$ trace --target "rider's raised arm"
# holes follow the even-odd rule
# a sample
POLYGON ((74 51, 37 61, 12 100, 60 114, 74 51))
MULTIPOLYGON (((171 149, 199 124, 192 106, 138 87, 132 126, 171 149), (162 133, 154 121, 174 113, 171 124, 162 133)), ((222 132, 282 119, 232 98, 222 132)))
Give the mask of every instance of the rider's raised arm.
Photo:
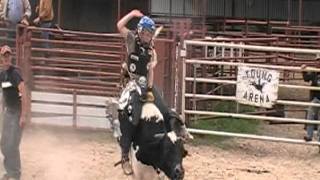
POLYGON ((141 17, 144 15, 138 10, 132 10, 131 12, 126 15, 121 19, 118 21, 117 26, 118 30, 123 37, 126 38, 127 38, 127 37, 129 30, 126 26, 127 24, 132 18, 137 17, 141 17))

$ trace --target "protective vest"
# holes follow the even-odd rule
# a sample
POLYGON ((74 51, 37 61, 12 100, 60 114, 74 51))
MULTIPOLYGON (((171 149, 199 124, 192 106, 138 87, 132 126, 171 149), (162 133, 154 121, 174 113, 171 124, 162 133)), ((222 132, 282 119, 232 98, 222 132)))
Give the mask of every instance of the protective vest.
POLYGON ((144 47, 141 43, 138 37, 136 37, 135 46, 135 51, 128 55, 128 69, 130 73, 135 74, 139 76, 143 76, 147 77, 148 73, 147 64, 150 62, 151 56, 149 53, 150 52, 150 48, 148 47, 144 47))

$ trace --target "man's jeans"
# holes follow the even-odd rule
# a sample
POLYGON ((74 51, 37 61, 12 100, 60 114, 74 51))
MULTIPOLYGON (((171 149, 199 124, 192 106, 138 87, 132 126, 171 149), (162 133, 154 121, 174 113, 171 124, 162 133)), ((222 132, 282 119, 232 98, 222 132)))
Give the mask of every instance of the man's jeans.
MULTIPOLYGON (((318 113, 320 109, 320 107, 319 107, 312 106, 308 108, 307 119, 310 120, 317 120, 319 119, 315 117, 318 117, 318 113)), ((307 137, 311 138, 313 137, 313 133, 316 125, 314 124, 307 124, 307 137)), ((314 98, 311 102, 313 103, 317 103, 320 104, 320 100, 318 98, 314 98)), ((318 130, 318 137, 319 135, 318 139, 320 142, 320 135, 319 137, 320 129, 319 127, 318 130)))
POLYGON ((10 24, 6 27, 9 29, 9 32, 7 32, 7 41, 5 43, 12 48, 15 48, 16 46, 16 32, 17 24, 10 24))
MULTIPOLYGON (((41 38, 47 40, 49 40, 49 31, 41 31, 41 38)), ((42 22, 40 25, 41 28, 50 28, 52 24, 51 22, 42 22)), ((42 46, 44 48, 45 48, 49 49, 50 47, 49 43, 48 42, 44 42, 42 46)))
POLYGON ((20 171, 21 168, 20 153, 19 147, 22 135, 22 130, 19 125, 20 116, 20 112, 16 110, 11 110, 5 109, 4 111, 3 122, 1 140, 1 150, 4 157, 4 167, 6 171, 7 176, 12 177, 16 179, 20 179, 21 172, 20 171))

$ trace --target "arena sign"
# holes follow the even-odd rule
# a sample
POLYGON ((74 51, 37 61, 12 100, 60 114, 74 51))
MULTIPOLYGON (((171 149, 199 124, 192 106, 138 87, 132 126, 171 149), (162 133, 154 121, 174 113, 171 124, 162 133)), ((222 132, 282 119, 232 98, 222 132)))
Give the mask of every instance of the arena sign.
POLYGON ((238 66, 237 84, 236 97, 238 103, 268 108, 271 108, 274 104, 278 97, 279 73, 278 71, 260 68, 257 68, 245 66, 238 66))

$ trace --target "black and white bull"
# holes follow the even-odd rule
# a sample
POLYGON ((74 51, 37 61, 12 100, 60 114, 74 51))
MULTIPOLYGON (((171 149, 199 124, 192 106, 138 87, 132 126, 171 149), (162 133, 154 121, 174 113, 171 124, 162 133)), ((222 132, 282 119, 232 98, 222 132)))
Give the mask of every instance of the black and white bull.
POLYGON ((133 177, 140 180, 149 179, 147 180, 158 179, 161 171, 169 178, 173 180, 180 180, 184 178, 183 158, 187 155, 182 139, 177 136, 179 130, 178 125, 181 121, 178 116, 173 116, 177 118, 165 119, 164 118, 156 106, 152 103, 146 103, 143 105, 140 122, 137 127, 133 141, 132 156, 132 164, 134 173, 133 177))
MULTIPOLYGON (((182 122, 178 114, 171 112, 170 119, 164 117, 154 103, 145 103, 142 108, 141 118, 140 118, 139 122, 134 129, 135 129, 131 151, 131 157, 133 172, 133 179, 146 180, 159 179, 161 174, 165 174, 169 179, 176 180, 182 180, 184 177, 183 158, 187 155, 187 151, 185 150, 183 141, 180 137, 181 133, 181 128, 182 122)), ((120 134, 119 121, 112 121, 115 138, 119 138, 120 134)), ((129 125, 128 116, 128 111, 126 107, 122 117, 129 125)), ((115 108, 110 108, 114 110, 107 109, 107 111, 111 111, 115 112, 115 108)), ((131 130, 130 128, 131 124, 125 130, 131 130)), ((118 119, 113 117, 112 119, 118 119)), ((113 107, 115 107, 114 103, 113 107)))

